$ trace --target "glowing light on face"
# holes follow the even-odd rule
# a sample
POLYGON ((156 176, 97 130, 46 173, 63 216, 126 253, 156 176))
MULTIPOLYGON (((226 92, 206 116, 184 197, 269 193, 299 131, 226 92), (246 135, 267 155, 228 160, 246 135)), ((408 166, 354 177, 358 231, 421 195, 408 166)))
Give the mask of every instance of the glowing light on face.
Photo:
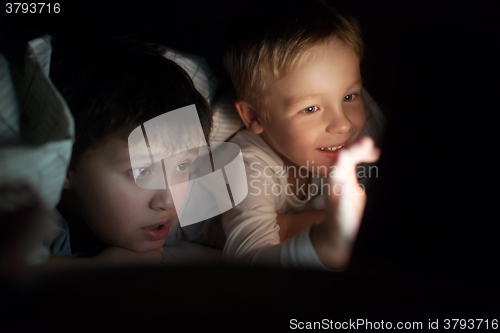
POLYGON ((195 223, 220 214, 232 208, 244 199, 248 192, 246 177, 246 173, 240 148, 236 145, 231 143, 214 143, 209 147, 205 139, 197 113, 195 105, 191 105, 161 115, 146 122, 132 131, 128 138, 130 159, 136 184, 142 188, 155 190, 162 189, 169 190, 178 213, 179 222, 183 226, 195 223))
POLYGON ((362 86, 359 60, 355 52, 335 37, 323 45, 318 45, 313 47, 303 62, 281 78, 273 82, 272 97, 267 99, 265 108, 268 112, 268 120, 262 122, 262 137, 283 160, 286 166, 313 166, 326 171, 338 152, 350 146, 358 137, 365 123, 366 117, 363 103, 360 95, 362 86))

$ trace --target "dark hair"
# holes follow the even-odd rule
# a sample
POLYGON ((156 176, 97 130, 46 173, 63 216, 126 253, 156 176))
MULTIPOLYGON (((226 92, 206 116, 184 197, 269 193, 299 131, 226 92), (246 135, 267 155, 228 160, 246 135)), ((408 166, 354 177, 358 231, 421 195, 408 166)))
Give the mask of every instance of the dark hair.
POLYGON ((66 101, 75 120, 75 140, 71 159, 70 168, 74 170, 82 153, 96 145, 110 135, 122 130, 131 130, 148 120, 162 114, 195 103, 207 143, 212 126, 212 113, 206 100, 195 88, 191 79, 185 71, 174 62, 164 57, 153 47, 138 41, 114 39, 95 39, 85 42, 55 41, 50 74, 52 81, 66 101))

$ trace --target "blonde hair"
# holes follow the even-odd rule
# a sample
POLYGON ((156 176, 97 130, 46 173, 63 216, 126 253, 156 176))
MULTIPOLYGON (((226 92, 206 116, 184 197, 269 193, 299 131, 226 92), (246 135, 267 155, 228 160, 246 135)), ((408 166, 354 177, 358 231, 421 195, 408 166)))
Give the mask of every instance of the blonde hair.
POLYGON ((288 1, 281 4, 283 8, 264 8, 260 5, 258 14, 248 13, 248 19, 238 22, 245 29, 236 32, 232 40, 226 49, 223 58, 223 63, 230 75, 237 92, 237 98, 248 102, 254 107, 262 109, 267 93, 275 80, 283 77, 302 62, 310 49, 314 46, 324 44, 336 37, 356 53, 360 61, 363 56, 364 48, 358 23, 356 19, 341 14, 321 1, 300 1, 294 2, 288 1))

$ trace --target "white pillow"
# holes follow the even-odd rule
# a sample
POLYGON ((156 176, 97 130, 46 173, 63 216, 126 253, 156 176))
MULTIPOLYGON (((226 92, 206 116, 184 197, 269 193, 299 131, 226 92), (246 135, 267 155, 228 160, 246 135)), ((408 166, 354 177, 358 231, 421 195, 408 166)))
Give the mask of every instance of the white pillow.
MULTIPOLYGON (((59 201, 71 153, 74 135, 73 119, 66 103, 54 86, 49 76, 50 62, 52 49, 49 35, 28 42, 23 74, 18 73, 14 67, 10 67, 6 59, 0 53, 0 185, 5 184, 16 187, 22 182, 27 183, 39 197, 46 208, 53 209, 59 201)), ((53 233, 54 221, 49 218, 44 218, 40 215, 40 219, 25 232, 23 238, 19 240, 28 264, 37 264, 46 260, 51 253, 43 244, 44 240, 53 233)), ((21 191, 0 202, 0 210, 16 210, 22 203, 26 204, 30 197, 21 191)))
POLYGON ((217 87, 217 78, 211 70, 207 62, 203 57, 191 54, 176 50, 163 46, 158 46, 161 53, 167 58, 175 62, 187 72, 193 81, 195 87, 200 93, 210 103, 217 87))
POLYGON ((4 57, 0 55, 0 183, 13 182, 24 179, 39 195, 47 208, 52 209, 58 203, 70 158, 74 135, 73 119, 66 103, 54 86, 49 76, 50 60, 52 49, 49 36, 44 36, 28 42, 23 75, 11 68, 4 57))
POLYGON ((218 142, 224 142, 234 134, 242 125, 240 118, 234 106, 234 98, 230 95, 225 95, 214 104, 213 97, 217 87, 218 80, 203 57, 176 50, 163 46, 158 46, 162 54, 169 59, 174 61, 184 69, 192 79, 196 88, 207 100, 211 106, 214 114, 213 123, 213 127, 209 141, 218 142))

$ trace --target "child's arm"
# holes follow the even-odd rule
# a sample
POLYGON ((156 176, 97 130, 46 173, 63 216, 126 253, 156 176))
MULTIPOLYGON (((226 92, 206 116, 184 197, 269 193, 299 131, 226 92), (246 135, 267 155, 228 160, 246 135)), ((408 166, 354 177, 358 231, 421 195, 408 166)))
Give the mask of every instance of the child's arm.
POLYGON ((50 255, 46 260, 45 253, 49 254, 49 249, 42 245, 46 237, 50 237, 56 223, 53 215, 46 208, 38 196, 29 185, 22 183, 0 185, 0 274, 5 274, 14 277, 23 275, 27 270, 70 269, 76 268, 107 267, 112 265, 147 264, 161 263, 163 258, 163 248, 144 253, 140 253, 116 247, 108 247, 92 258, 74 258, 50 255))
MULTIPOLYGON (((331 188, 337 187, 337 192, 331 193, 329 210, 320 210, 297 214, 278 214, 277 223, 280 227, 279 232, 281 243, 305 230, 311 225, 315 225, 311 231, 311 240, 321 261, 327 266, 337 268, 345 266, 349 260, 352 246, 356 237, 366 201, 366 193, 359 188, 355 173, 351 172, 342 179, 331 180, 331 188), (344 189, 354 191, 354 193, 339 195, 341 183, 344 189), (324 221, 327 215, 329 217, 328 221, 324 221)), ((359 162, 376 162, 379 152, 373 146, 371 140, 363 139, 357 146, 343 152, 334 166, 346 172, 356 167, 359 162)))
POLYGON ((319 258, 325 266, 337 269, 345 268, 350 259, 351 251, 355 241, 363 214, 366 201, 366 193, 359 186, 355 173, 356 165, 363 162, 371 163, 377 161, 381 151, 375 147, 372 138, 364 137, 348 149, 339 151, 338 157, 334 165, 337 169, 337 177, 330 180, 332 190, 327 201, 327 208, 326 219, 322 222, 313 226, 310 233, 311 241, 319 258))
MULTIPOLYGON (((342 269, 348 261, 351 248, 355 238, 364 207, 365 196, 354 197, 350 196, 345 200, 338 200, 339 205, 347 205, 347 209, 338 209, 334 211, 330 206, 326 220, 319 224, 315 224, 310 231, 306 226, 312 224, 310 220, 301 223, 298 229, 304 230, 290 239, 280 242, 280 237, 285 238, 291 233, 287 230, 280 232, 281 227, 278 222, 283 226, 284 216, 279 217, 277 213, 281 207, 283 198, 271 194, 272 187, 286 186, 286 179, 266 177, 265 172, 269 164, 265 161, 267 156, 247 154, 245 158, 249 190, 248 196, 236 207, 224 213, 222 217, 223 226, 227 239, 223 253, 226 258, 253 263, 263 263, 286 267, 327 267, 335 269, 342 269), (346 225, 357 224, 356 232, 347 232, 346 225), (352 219, 352 209, 357 212, 352 219), (337 240, 334 235, 340 236, 337 240)), ((361 152, 361 158, 347 159, 339 159, 336 165, 342 165, 344 169, 353 171, 353 176, 349 184, 358 184, 354 173, 357 162, 374 162, 378 157, 378 149, 371 155, 358 149, 352 157, 357 157, 361 152)), ((373 141, 368 138, 370 144, 373 150, 373 141)), ((337 205, 334 199, 329 205, 337 205)), ((368 143, 367 138, 360 142, 368 143)), ((347 148, 338 152, 347 152, 347 148)))
POLYGON ((294 214, 278 214, 277 219, 277 224, 280 228, 279 232, 280 238, 281 243, 294 236, 302 232, 312 225, 317 224, 325 220, 326 209, 320 209, 322 210, 311 211, 302 213, 294 214))
POLYGON ((127 265, 152 264, 158 264, 162 263, 163 257, 163 247, 159 249, 147 252, 141 253, 117 247, 112 246, 105 249, 93 258, 76 258, 56 256, 51 256, 42 264, 31 266, 35 270, 69 269, 104 267, 127 265))

